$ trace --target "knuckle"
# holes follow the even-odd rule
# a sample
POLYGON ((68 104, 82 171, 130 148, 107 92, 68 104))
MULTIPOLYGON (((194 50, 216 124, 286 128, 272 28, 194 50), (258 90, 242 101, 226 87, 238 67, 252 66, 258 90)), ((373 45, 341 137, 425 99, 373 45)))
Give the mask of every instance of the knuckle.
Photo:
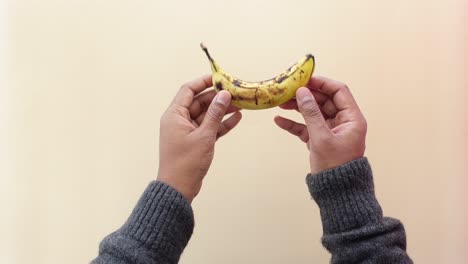
POLYGON ((185 83, 181 85, 180 90, 183 91, 181 90, 186 90, 190 89, 190 83, 185 83))
POLYGON ((222 116, 222 111, 219 107, 215 106, 211 106, 207 112, 207 116, 212 119, 215 120, 217 120, 221 118, 222 116))
POLYGON ((314 117, 322 115, 321 114, 321 112, 318 106, 312 102, 307 102, 303 107, 303 111, 302 109, 303 114, 310 116, 314 116, 314 117))
POLYGON ((190 82, 186 82, 181 85, 181 89, 188 88, 190 86, 190 82))
POLYGON ((362 121, 362 125, 363 129, 367 130, 368 125, 367 120, 363 117, 362 121))
POLYGON ((363 117, 357 122, 359 131, 365 134, 367 131, 368 124, 367 123, 366 119, 363 117))
POLYGON ((289 130, 293 130, 295 128, 295 124, 292 122, 288 120, 289 121, 285 122, 284 129, 289 130))
POLYGON ((345 90, 349 90, 349 89, 348 85, 342 82, 338 81, 336 81, 336 85, 337 85, 339 89, 345 90))
POLYGON ((164 113, 160 118, 160 119, 159 121, 161 126, 163 126, 163 125, 167 124, 167 118, 168 120, 167 116, 167 113, 164 113))
POLYGON ((342 89, 345 90, 349 91, 350 89, 348 85, 343 83, 342 84, 342 89))
POLYGON ((187 108, 183 107, 185 108, 180 107, 182 108, 178 108, 179 113, 183 116, 188 117, 186 118, 190 118, 190 112, 187 108))
POLYGON ((167 110, 167 115, 176 115, 185 117, 190 118, 190 112, 187 108, 179 106, 174 106, 167 110))

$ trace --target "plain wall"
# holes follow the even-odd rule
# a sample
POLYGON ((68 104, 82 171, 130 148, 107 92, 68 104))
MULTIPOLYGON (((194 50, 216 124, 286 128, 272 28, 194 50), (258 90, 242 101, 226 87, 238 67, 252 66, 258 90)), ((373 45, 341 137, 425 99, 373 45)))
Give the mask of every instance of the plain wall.
MULTIPOLYGON (((465 229, 463 191, 467 181, 463 179, 464 107, 464 48, 468 43, 463 38, 465 28, 463 0, 329 1, 322 0, 294 1, 165 1, 18 0, 8 2, 8 87, 3 93, 5 125, 2 131, 5 136, 1 193, 2 202, 0 263, 86 263, 96 256, 100 240, 123 224, 147 184, 155 179, 158 166, 159 118, 180 86, 184 82, 209 72, 209 65, 198 44, 202 40, 210 49, 213 56, 227 71, 245 80, 267 79, 279 73, 307 53, 315 54, 317 65, 315 74, 328 76, 348 83, 368 121, 367 155, 374 170, 377 196, 386 215, 401 219, 407 230, 409 253, 417 263, 462 263, 465 229)), ((243 120, 237 129, 217 143, 215 158, 200 194, 193 203, 196 225, 192 238, 181 259, 181 263, 328 263, 330 256, 319 242, 322 232, 318 208, 311 199, 305 184, 308 156, 306 146, 274 125, 273 118, 278 113, 301 121, 299 114, 278 109, 261 111, 245 111, 243 120)))

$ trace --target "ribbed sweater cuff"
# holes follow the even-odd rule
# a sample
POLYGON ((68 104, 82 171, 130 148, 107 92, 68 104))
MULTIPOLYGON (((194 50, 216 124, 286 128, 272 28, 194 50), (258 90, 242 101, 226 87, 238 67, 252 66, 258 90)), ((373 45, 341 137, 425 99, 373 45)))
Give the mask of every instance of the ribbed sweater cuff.
POLYGON ((324 171, 314 175, 308 174, 306 178, 310 193, 320 208, 323 230, 324 234, 330 234, 348 231, 357 228, 382 220, 382 210, 375 196, 372 172, 366 156, 335 168, 324 171))
POLYGON ((142 195, 132 213, 127 221, 119 231, 122 234, 133 238, 152 250, 155 254, 170 258, 172 256, 180 256, 188 242, 192 234, 194 226, 194 218, 192 208, 186 199, 178 192, 167 184, 157 181, 153 181, 148 186, 142 195))

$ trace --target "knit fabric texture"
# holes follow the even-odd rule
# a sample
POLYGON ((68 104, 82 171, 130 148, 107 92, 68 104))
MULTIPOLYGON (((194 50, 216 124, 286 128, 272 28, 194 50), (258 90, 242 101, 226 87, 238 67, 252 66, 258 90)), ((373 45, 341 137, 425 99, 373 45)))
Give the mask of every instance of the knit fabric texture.
POLYGON ((406 235, 403 225, 399 220, 383 216, 382 210, 375 196, 373 177, 372 171, 367 158, 363 157, 332 169, 326 170, 314 175, 308 174, 306 178, 310 193, 320 208, 323 232, 322 244, 332 255, 331 263, 413 263, 406 252, 406 235))
POLYGON ((194 226, 194 218, 191 206, 185 198, 178 192, 167 184, 157 181, 152 181, 145 190, 127 221, 120 229, 104 238, 100 245, 99 256, 91 262, 94 264, 103 263, 152 263, 177 263, 192 234, 194 226))
MULTIPOLYGON (((308 174, 306 178, 310 193, 320 209, 323 231, 322 244, 332 254, 331 263, 337 264, 348 263, 375 263, 379 264, 408 263, 413 263, 406 251, 406 237, 404 228, 401 222, 394 218, 383 217, 382 210, 375 196, 372 172, 368 160, 364 157, 335 168, 313 175, 308 174)), ((194 226, 194 219, 191 207, 181 194, 171 187, 161 182, 155 181, 150 183, 138 202, 132 213, 124 225, 118 230, 104 238, 100 245, 99 254, 92 262, 93 264, 124 263, 164 264, 177 263, 192 234, 194 226)))

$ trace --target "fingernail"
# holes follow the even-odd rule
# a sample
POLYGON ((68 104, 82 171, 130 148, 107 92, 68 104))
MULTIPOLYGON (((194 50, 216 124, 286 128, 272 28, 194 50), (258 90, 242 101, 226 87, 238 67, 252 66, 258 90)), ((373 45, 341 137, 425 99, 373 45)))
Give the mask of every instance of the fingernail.
POLYGON ((296 93, 296 100, 300 102, 301 103, 307 102, 308 101, 313 100, 312 95, 308 89, 306 88, 299 88, 296 93))
POLYGON ((230 96, 229 92, 223 91, 222 91, 218 93, 216 97, 216 102, 221 104, 224 105, 228 105, 230 102, 230 96))

